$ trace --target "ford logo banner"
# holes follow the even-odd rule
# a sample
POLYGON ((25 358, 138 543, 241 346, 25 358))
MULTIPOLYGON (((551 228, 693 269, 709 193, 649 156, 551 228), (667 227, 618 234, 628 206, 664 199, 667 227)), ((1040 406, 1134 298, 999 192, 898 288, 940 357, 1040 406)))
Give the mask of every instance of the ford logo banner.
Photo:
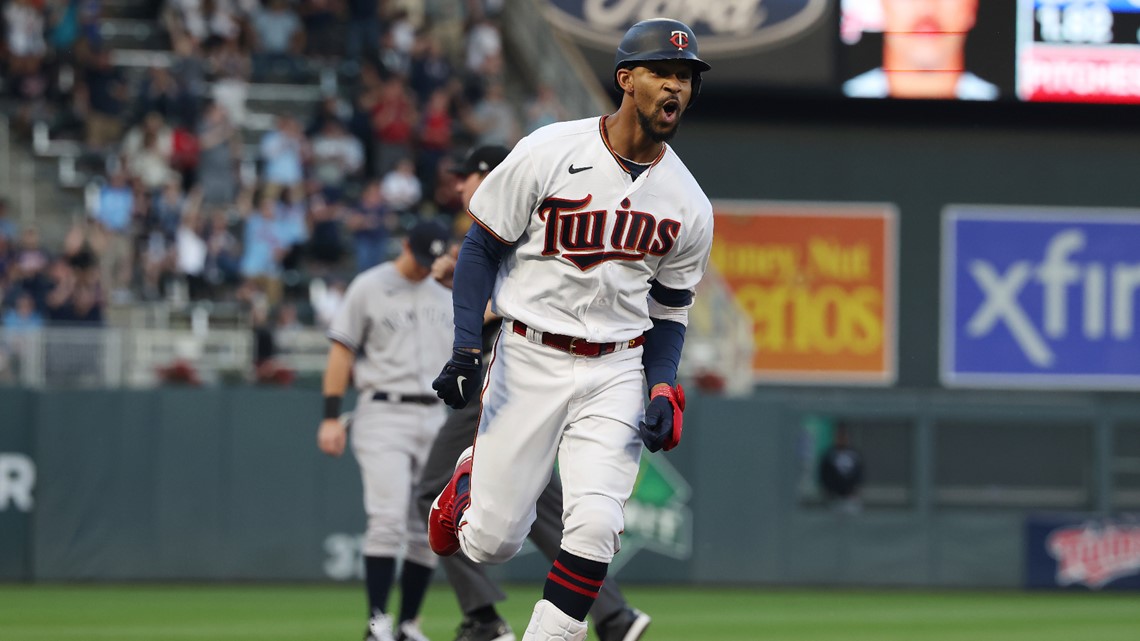
POLYGON ((666 17, 682 21, 692 28, 697 37, 702 55, 722 55, 739 53, 788 39, 812 26, 826 14, 828 0, 704 0, 700 2, 689 0, 549 0, 548 16, 552 24, 587 43, 606 48, 615 46, 629 27, 644 19, 666 17))

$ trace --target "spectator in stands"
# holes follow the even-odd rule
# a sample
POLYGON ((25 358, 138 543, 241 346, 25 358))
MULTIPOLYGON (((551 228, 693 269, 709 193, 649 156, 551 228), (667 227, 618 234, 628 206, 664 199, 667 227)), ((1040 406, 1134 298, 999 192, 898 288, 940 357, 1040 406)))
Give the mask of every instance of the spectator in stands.
POLYGON ((234 203, 239 188, 238 179, 239 164, 242 151, 241 137, 238 131, 233 125, 227 112, 219 101, 211 100, 206 103, 204 113, 198 128, 199 159, 198 164, 198 182, 203 204, 208 207, 229 205, 234 203))
POLYGON ((45 4, 45 18, 47 25, 48 44, 56 57, 67 60, 73 56, 73 49, 80 36, 79 6, 81 3, 77 0, 49 0, 45 4))
POLYGON ((446 88, 440 88, 433 92, 425 107, 418 129, 418 142, 416 162, 416 172, 425 193, 432 193, 436 187, 437 172, 440 162, 446 157, 452 147, 452 132, 454 124, 450 113, 451 95, 446 88))
POLYGON ((426 104, 429 98, 435 91, 448 87, 449 82, 454 75, 452 66, 438 38, 426 31, 418 40, 417 47, 413 50, 409 83, 416 95, 419 104, 426 104))
POLYGON ((322 98, 317 104, 316 108, 306 124, 304 131, 305 136, 310 137, 316 136, 323 130, 326 123, 330 120, 335 120, 346 126, 351 114, 351 109, 335 95, 330 95, 322 98))
POLYGON ((222 291, 238 284, 241 279, 242 248, 239 241, 230 230, 225 209, 214 209, 210 215, 203 234, 206 244, 206 258, 204 275, 210 292, 209 298, 219 298, 222 291))
POLYGON ((139 296, 144 300, 159 300, 167 289, 168 284, 175 274, 176 258, 173 239, 169 238, 157 228, 153 228, 146 231, 138 247, 138 254, 140 258, 137 265, 141 278, 139 296))
POLYGON ((179 221, 179 225, 175 233, 174 248, 174 258, 175 272, 186 284, 190 300, 201 300, 209 297, 206 276, 208 250, 207 241, 200 236, 198 210, 193 208, 186 211, 179 221))
POLYGON ((304 29, 306 41, 305 53, 306 57, 328 63, 344 54, 345 33, 340 20, 340 14, 343 9, 336 0, 300 0, 298 10, 304 29))
POLYGON ((15 255, 12 239, 5 235, 0 234, 0 310, 8 305, 9 298, 14 297, 15 292, 11 290, 11 277, 15 255))
POLYGON ((311 148, 312 176, 320 184, 328 198, 338 201, 342 197, 346 184, 360 175, 364 164, 364 151, 361 142, 348 133, 341 121, 335 118, 327 118, 321 130, 312 140, 311 148))
MULTIPOLYGON (((282 347, 288 347, 288 343, 280 343, 277 329, 279 313, 270 314, 270 306, 264 302, 256 301, 252 304, 250 312, 254 335, 254 359, 253 379, 259 384, 289 385, 295 378, 296 373, 281 362, 279 357, 282 347)), ((282 333, 281 338, 289 338, 282 333)))
POLYGON ((136 97, 135 112, 139 114, 147 114, 155 112, 161 115, 166 122, 176 126, 191 124, 197 122, 197 107, 192 96, 186 93, 168 67, 156 66, 149 69, 136 97))
POLYGON ((76 93, 76 109, 82 116, 86 126, 86 144, 99 151, 119 142, 123 128, 126 107, 129 96, 129 88, 120 70, 111 64, 110 51, 103 48, 93 50, 91 64, 84 73, 83 84, 76 93))
POLYGON ((328 200, 322 193, 318 192, 309 195, 309 219, 311 227, 311 235, 309 247, 309 254, 312 260, 310 266, 313 274, 320 275, 327 274, 336 268, 345 252, 344 243, 342 239, 342 229, 343 207, 340 202, 328 200))
POLYGON ((406 52, 397 45, 397 36, 391 27, 381 35, 379 62, 387 75, 405 78, 410 74, 411 66, 411 52, 406 52))
POLYGON ((30 334, 37 332, 44 327, 45 322, 31 294, 21 291, 16 294, 13 305, 0 316, 0 327, 3 331, 0 335, 0 381, 10 381, 17 376, 32 347, 30 334))
POLYGON ((120 170, 113 173, 108 182, 101 186, 93 215, 93 227, 92 232, 98 250, 102 281, 117 296, 125 295, 129 286, 132 268, 132 223, 136 206, 134 190, 124 172, 120 170))
POLYGON ((475 146, 494 145, 512 147, 520 138, 520 129, 515 110, 506 97, 502 82, 494 81, 488 84, 483 98, 477 103, 471 112, 467 121, 468 128, 477 135, 475 146))
POLYGON ((526 121, 524 134, 528 134, 544 126, 569 119, 561 101, 551 85, 547 83, 541 83, 534 97, 528 101, 525 107, 526 121))
POLYGON ((298 122, 290 116, 284 115, 276 117, 275 127, 263 136, 260 145, 260 153, 264 166, 263 176, 265 193, 271 201, 283 190, 298 191, 303 185, 303 165, 309 153, 308 143, 298 122))
POLYGON ((52 257, 40 245, 40 234, 37 227, 29 226, 21 230, 20 238, 9 267, 10 274, 9 279, 14 289, 26 292, 33 296, 39 309, 46 309, 46 296, 52 285, 47 272, 52 257))
POLYGON ((354 243, 357 273, 362 272, 388 259, 388 244, 392 234, 397 228, 398 220, 392 208, 386 203, 378 180, 373 180, 366 185, 361 195, 358 205, 348 218, 348 228, 352 234, 354 243))
POLYGON ((277 78, 285 78, 291 81, 300 80, 302 73, 302 54, 305 49, 305 34, 301 20, 286 0, 267 0, 262 8, 253 14, 252 21, 254 39, 253 70, 254 79, 261 81, 277 78))
POLYGON ((211 97, 219 103, 228 114, 230 122, 239 127, 245 122, 249 82, 252 75, 251 58, 240 49, 238 38, 217 41, 206 49, 207 59, 207 76, 212 80, 211 97))
POLYGON ((98 273, 86 257, 90 254, 82 253, 73 258, 79 259, 74 262, 64 257, 54 260, 49 271, 53 285, 47 296, 48 323, 52 325, 102 325, 104 318, 104 301, 98 273))
POLYGON ((280 227, 277 222, 277 200, 267 194, 263 194, 256 209, 243 202, 244 229, 242 247, 241 274, 245 280, 244 287, 253 294, 259 292, 265 297, 269 305, 274 305, 281 300, 283 285, 281 281, 281 261, 287 249, 287 244, 280 234, 280 227))
POLYGON ((375 157, 377 176, 384 176, 402 159, 411 157, 414 140, 414 130, 417 120, 416 106, 401 76, 391 76, 382 82, 379 94, 371 108, 371 127, 375 142, 375 157))
POLYGON ((3 8, 3 18, 6 25, 7 73, 13 94, 23 98, 38 97, 42 92, 42 85, 42 78, 38 78, 47 50, 47 45, 44 36, 45 27, 43 13, 35 0, 9 0, 3 8))
POLYGON ((148 193, 152 193, 162 188, 176 175, 172 165, 174 149, 174 133, 159 112, 148 112, 141 123, 131 128, 123 140, 122 151, 125 166, 131 177, 137 180, 148 193))
POLYGON ((469 73, 477 75, 486 75, 489 70, 497 68, 502 54, 502 37, 496 24, 489 19, 482 17, 476 17, 468 26, 465 38, 466 48, 465 65, 469 73))
POLYGON ((14 241, 17 236, 17 229, 16 224, 11 218, 7 199, 0 195, 0 235, 9 241, 14 241))
POLYGON ((347 0, 347 10, 348 28, 345 55, 345 62, 350 64, 347 70, 352 71, 354 62, 367 58, 376 59, 378 52, 376 46, 380 42, 382 29, 379 10, 383 0, 347 0))
POLYGON ((304 248, 309 238, 309 233, 306 204, 305 199, 294 192, 284 192, 275 206, 275 222, 277 229, 277 234, 284 250, 280 260, 282 268, 286 270, 296 270, 300 268, 304 248))
MULTIPOLYGON (((147 227, 156 229, 169 241, 173 240, 185 211, 191 207, 191 198, 184 192, 180 181, 173 179, 167 183, 159 194, 155 197, 149 213, 151 218, 147 222, 147 227)), ((200 195, 200 191, 195 190, 195 201, 200 195)))
POLYGON ((422 197, 422 186, 416 175, 415 166, 410 157, 399 160, 395 168, 386 174, 383 178, 380 187, 384 201, 390 205, 395 211, 402 214, 414 212, 422 197))
POLYGON ((15 296, 14 303, 3 315, 3 327, 10 337, 12 332, 35 330, 44 327, 44 318, 37 308, 35 300, 30 293, 20 291, 15 296))

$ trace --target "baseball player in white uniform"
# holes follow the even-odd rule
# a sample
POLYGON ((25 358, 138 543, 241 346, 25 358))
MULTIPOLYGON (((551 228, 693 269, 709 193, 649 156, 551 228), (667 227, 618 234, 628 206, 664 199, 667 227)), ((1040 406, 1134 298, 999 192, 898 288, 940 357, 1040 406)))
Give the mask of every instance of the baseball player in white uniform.
POLYGON ((363 547, 367 595, 370 611, 366 641, 427 641, 416 621, 438 559, 429 549, 425 524, 414 503, 414 492, 433 441, 447 413, 430 387, 440 361, 446 359, 453 322, 451 292, 429 276, 431 264, 447 250, 449 230, 433 222, 421 222, 410 230, 398 258, 361 272, 348 287, 344 300, 327 331, 331 342, 323 383, 325 409, 318 433, 318 447, 327 454, 340 457, 346 445, 348 426, 340 420, 341 402, 351 375, 359 392, 351 423, 353 452, 361 469, 368 526, 363 547), (388 613, 387 600, 395 577, 396 557, 403 550, 401 605, 393 632, 393 617, 388 613))
POLYGON ((557 459, 564 490, 562 543, 523 638, 580 641, 586 637, 586 618, 620 544, 624 507, 636 479, 643 444, 651 451, 673 448, 680 440, 684 398, 675 381, 692 294, 707 267, 713 232, 712 205, 683 163, 667 144, 699 89, 701 73, 710 69, 697 55, 697 40, 688 25, 667 18, 639 22, 628 30, 616 52, 614 82, 623 95, 618 111, 607 116, 550 125, 524 138, 478 188, 468 210, 475 221, 459 253, 454 280, 455 333, 452 356, 432 385, 443 400, 456 409, 479 398, 483 407, 475 444, 461 455, 451 481, 434 501, 428 523, 431 549, 444 556, 461 550, 475 562, 503 562, 518 553, 535 517, 535 503, 557 459), (483 380, 480 332, 487 299, 504 321, 483 380))

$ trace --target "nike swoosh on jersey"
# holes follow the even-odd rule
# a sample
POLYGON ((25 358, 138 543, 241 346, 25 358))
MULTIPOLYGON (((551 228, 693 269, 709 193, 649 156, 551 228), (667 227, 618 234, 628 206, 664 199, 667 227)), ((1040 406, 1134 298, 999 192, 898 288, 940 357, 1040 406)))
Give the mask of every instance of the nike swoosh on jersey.
POLYGON ((463 384, 468 378, 462 375, 457 377, 457 383, 460 396, 462 400, 466 400, 463 390, 463 384))
POLYGON ((575 167, 571 164, 568 170, 570 174, 575 174, 592 168, 592 166, 579 167, 575 167))

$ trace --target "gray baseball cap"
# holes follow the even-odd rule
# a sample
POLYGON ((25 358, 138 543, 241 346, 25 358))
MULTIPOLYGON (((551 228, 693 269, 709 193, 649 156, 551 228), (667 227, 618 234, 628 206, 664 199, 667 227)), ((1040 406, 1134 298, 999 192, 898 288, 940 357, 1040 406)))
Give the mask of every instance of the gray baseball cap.
POLYGON ((415 260, 423 267, 430 268, 436 259, 443 255, 447 251, 450 238, 450 232, 445 226, 437 222, 431 220, 418 222, 408 233, 408 241, 415 260))

